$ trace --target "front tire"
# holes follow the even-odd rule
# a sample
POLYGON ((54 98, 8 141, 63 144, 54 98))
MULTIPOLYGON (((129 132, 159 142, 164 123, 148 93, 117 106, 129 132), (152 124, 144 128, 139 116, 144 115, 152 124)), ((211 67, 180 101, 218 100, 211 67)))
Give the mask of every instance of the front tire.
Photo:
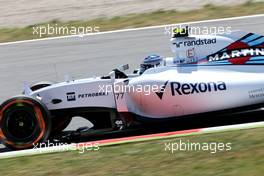
POLYGON ((31 148, 38 143, 45 142, 49 136, 51 127, 51 123, 49 111, 47 109, 44 104, 37 100, 30 97, 24 96, 15 97, 10 99, 6 101, 1 105, 0 114, 0 139, 4 145, 12 149, 24 149, 31 148))

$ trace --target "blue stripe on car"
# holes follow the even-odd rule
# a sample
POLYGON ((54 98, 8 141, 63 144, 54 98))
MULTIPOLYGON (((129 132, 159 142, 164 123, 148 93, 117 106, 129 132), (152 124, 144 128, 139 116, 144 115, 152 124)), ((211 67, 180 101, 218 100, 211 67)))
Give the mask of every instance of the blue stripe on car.
POLYGON ((249 46, 256 46, 261 44, 264 43, 264 37, 261 38, 248 43, 249 46))
POLYGON ((251 61, 258 60, 264 60, 264 56, 258 56, 250 58, 251 61))
POLYGON ((245 39, 242 40, 242 42, 247 43, 251 41, 256 39, 256 38, 260 37, 260 35, 254 34, 250 36, 245 39))

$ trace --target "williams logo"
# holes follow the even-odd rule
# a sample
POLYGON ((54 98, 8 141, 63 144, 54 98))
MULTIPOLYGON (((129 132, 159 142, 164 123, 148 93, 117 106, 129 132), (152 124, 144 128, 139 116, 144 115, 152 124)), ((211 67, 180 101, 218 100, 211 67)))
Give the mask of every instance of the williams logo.
POLYGON ((67 94, 66 92, 67 97, 67 101, 75 101, 76 99, 75 92, 68 92, 67 94))
POLYGON ((227 90, 226 84, 224 82, 220 82, 214 83, 216 82, 200 83, 182 83, 184 84, 177 82, 171 82, 171 88, 172 96, 179 95, 186 95, 198 93, 214 92, 218 91, 222 91, 227 90))
POLYGON ((161 86, 161 90, 159 92, 155 92, 157 96, 161 99, 162 99, 166 86, 168 82, 167 80, 164 85, 161 86))
POLYGON ((216 38, 211 38, 213 39, 202 39, 192 40, 186 41, 174 42, 173 45, 174 45, 178 48, 182 46, 186 47, 187 46, 198 46, 202 45, 215 44, 216 42, 216 38))

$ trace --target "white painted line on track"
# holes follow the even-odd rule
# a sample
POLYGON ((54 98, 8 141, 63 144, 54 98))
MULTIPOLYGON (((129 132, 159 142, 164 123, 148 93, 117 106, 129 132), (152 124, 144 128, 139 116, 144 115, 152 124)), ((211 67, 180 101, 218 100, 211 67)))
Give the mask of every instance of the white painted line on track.
POLYGON ((241 124, 231 125, 225 126, 215 127, 205 128, 201 130, 201 131, 205 133, 216 132, 222 132, 227 131, 247 129, 262 127, 264 127, 264 122, 255 122, 253 123, 249 123, 241 124))
POLYGON ((70 145, 64 145, 51 147, 39 148, 35 149, 31 149, 16 151, 12 151, 8 152, 0 153, 0 159, 9 158, 20 157, 25 156, 29 156, 43 154, 54 153, 58 152, 69 151, 76 150, 72 144, 68 144, 70 145))
POLYGON ((0 43, 0 46, 8 45, 25 43, 42 41, 59 39, 72 38, 76 37, 80 38, 88 36, 100 35, 107 34, 118 33, 123 32, 127 32, 143 30, 153 29, 165 27, 180 25, 193 24, 203 23, 216 22, 232 20, 238 20, 248 18, 264 17, 264 14, 259 14, 257 15, 251 15, 247 16, 233 17, 217 19, 205 20, 190 22, 179 23, 163 25, 152 26, 135 28, 125 29, 109 31, 94 33, 90 33, 81 35, 72 35, 53 37, 43 38, 39 39, 25 40, 12 42, 0 43))

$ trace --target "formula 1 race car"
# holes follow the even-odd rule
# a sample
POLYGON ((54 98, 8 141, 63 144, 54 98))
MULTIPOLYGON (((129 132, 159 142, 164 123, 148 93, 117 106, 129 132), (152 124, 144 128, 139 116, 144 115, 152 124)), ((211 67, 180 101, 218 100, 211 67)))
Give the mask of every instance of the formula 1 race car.
POLYGON ((73 116, 80 116, 89 120, 93 125, 93 129, 103 129, 118 130, 131 127, 136 123, 146 124, 151 123, 158 123, 172 119, 193 116, 211 114, 244 112, 264 107, 264 37, 260 35, 238 31, 227 34, 215 35, 174 35, 171 40, 172 49, 176 57, 160 58, 156 55, 146 58, 141 67, 132 74, 125 74, 126 65, 114 70, 108 75, 100 77, 76 80, 69 79, 64 82, 56 83, 39 83, 33 86, 25 86, 24 95, 13 97, 3 103, 0 110, 0 138, 3 144, 14 149, 20 149, 31 148, 34 144, 43 142, 52 136, 60 133, 67 127, 73 116))

